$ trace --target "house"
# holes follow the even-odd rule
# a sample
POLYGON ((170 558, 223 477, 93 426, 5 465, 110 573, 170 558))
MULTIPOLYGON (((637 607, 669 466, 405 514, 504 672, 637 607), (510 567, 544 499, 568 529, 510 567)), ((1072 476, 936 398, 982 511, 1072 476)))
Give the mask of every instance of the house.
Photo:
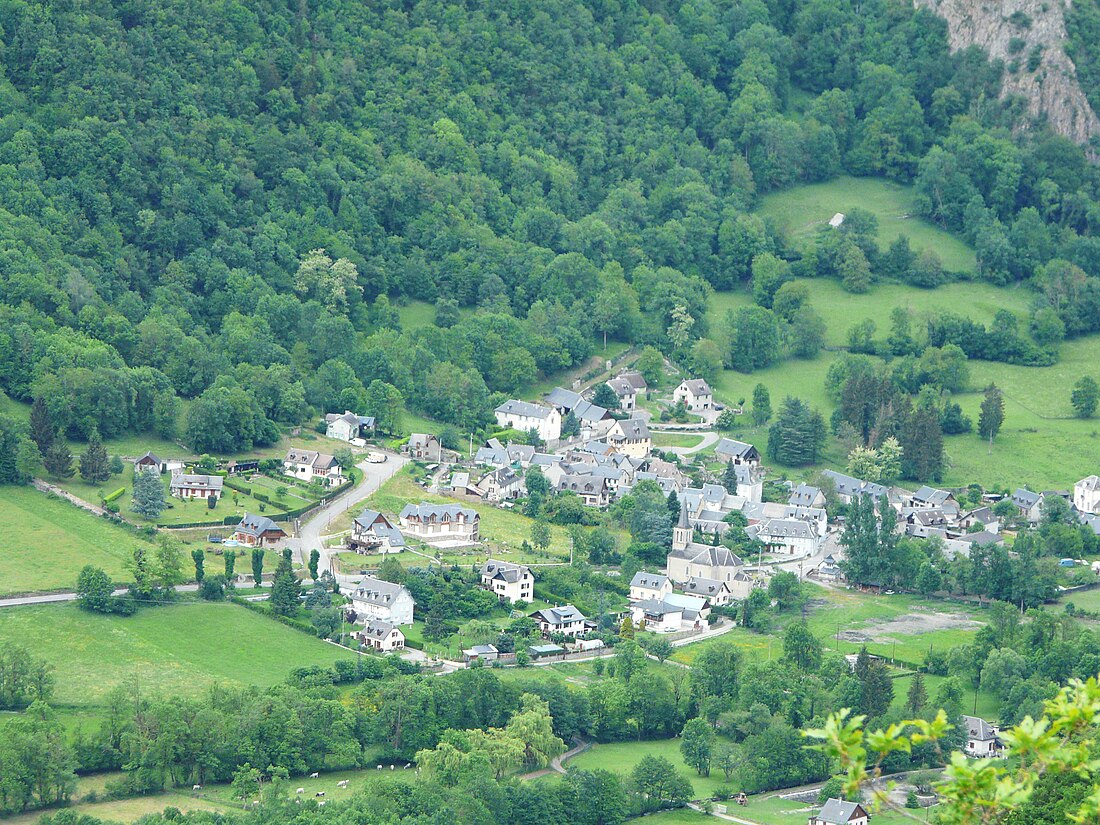
POLYGON ((407 504, 398 516, 402 531, 428 543, 444 543, 450 546, 462 544, 473 544, 479 542, 479 515, 476 510, 456 505, 441 505, 422 502, 418 504, 407 504))
POLYGON ((571 413, 577 421, 579 428, 579 437, 583 440, 589 440, 600 437, 612 423, 612 416, 608 410, 592 403, 576 392, 559 387, 548 393, 547 400, 559 412, 563 419, 571 413))
POLYGON ((743 565, 742 561, 727 548, 700 544, 692 541, 693 530, 688 521, 686 506, 681 508, 681 514, 677 526, 673 528, 672 549, 666 558, 667 574, 674 583, 682 583, 694 578, 700 578, 730 582, 743 565))
POLYGON ((759 466, 761 457, 757 449, 751 444, 727 438, 721 438, 715 448, 716 455, 725 463, 732 461, 736 466, 744 464, 755 467, 759 466))
POLYGON ((793 555, 814 555, 821 545, 821 539, 811 523, 800 519, 770 519, 750 528, 750 534, 755 533, 755 537, 766 544, 769 552, 793 555))
POLYGON ((684 608, 664 600, 650 599, 634 602, 630 607, 631 619, 636 627, 644 627, 645 630, 653 632, 675 632, 681 630, 684 619, 684 608))
POLYGON ((361 416, 349 411, 342 414, 329 413, 325 416, 326 428, 326 437, 341 440, 349 443, 359 441, 375 429, 375 418, 371 416, 361 416))
POLYGON ((650 599, 661 600, 672 592, 672 584, 668 577, 661 574, 654 574, 643 571, 639 571, 635 574, 630 583, 630 601, 640 601, 650 599))
POLYGON ((481 568, 481 582, 484 587, 496 595, 503 602, 514 603, 518 601, 531 602, 533 598, 533 576, 528 566, 490 559, 481 568))
POLYGON ((242 520, 235 528, 231 538, 240 544, 252 547, 260 547, 274 545, 287 536, 286 532, 273 521, 265 516, 246 513, 242 520))
POLYGON ((679 587, 685 595, 703 598, 713 607, 728 605, 734 599, 733 592, 726 582, 698 577, 691 577, 679 587))
POLYGON ((868 825, 870 817, 866 810, 857 802, 849 802, 835 798, 829 798, 818 813, 809 817, 808 825, 868 825))
POLYGON ((546 442, 556 441, 560 438, 562 417, 561 413, 554 407, 517 400, 509 400, 497 407, 495 413, 497 424, 502 427, 507 427, 526 432, 532 430, 536 431, 540 439, 546 442))
POLYGON ((923 486, 911 496, 911 503, 913 507, 921 509, 937 509, 943 512, 949 521, 954 521, 960 512, 960 508, 957 502, 949 491, 941 490, 927 486, 923 486))
POLYGON ((363 554, 375 553, 384 554, 401 552, 405 547, 404 538, 399 529, 384 515, 376 510, 366 509, 352 521, 351 533, 347 542, 348 548, 363 554))
POLYGON ((462 651, 464 659, 467 664, 474 660, 491 661, 498 659, 500 654, 498 648, 491 644, 484 644, 482 645, 476 645, 462 651))
POLYGON ((530 615, 536 622, 541 633, 545 636, 561 633, 567 636, 576 636, 585 633, 585 617, 572 605, 567 604, 560 607, 544 608, 530 615))
POLYGON ((558 492, 572 492, 580 496, 585 506, 598 507, 607 506, 610 500, 608 479, 586 473, 584 474, 566 474, 561 477, 557 486, 558 492))
POLYGON ((283 469, 285 474, 306 482, 318 481, 327 486, 337 486, 345 481, 340 465, 332 455, 323 454, 315 451, 292 448, 285 456, 283 462, 283 469))
POLYGON ((907 535, 922 538, 926 538, 932 535, 938 535, 947 529, 949 522, 943 511, 938 509, 907 510, 903 512, 905 526, 904 530, 907 535))
POLYGON ((240 460, 231 460, 226 464, 227 475, 241 475, 258 471, 259 465, 259 459, 242 459, 240 460))
POLYGON ((843 504, 849 504, 854 498, 868 494, 877 500, 889 493, 889 489, 885 486, 876 483, 868 482, 831 470, 824 470, 822 475, 831 479, 835 485, 838 496, 843 504))
POLYGON ((606 382, 619 399, 619 406, 622 411, 629 412, 633 412, 636 407, 637 389, 628 381, 620 377, 615 377, 606 382))
POLYGON ((1005 747, 999 736, 999 731, 997 727, 978 717, 963 715, 963 721, 967 731, 967 741, 963 751, 969 756, 983 758, 1001 756, 1005 747))
POLYGON ((174 473, 171 478, 169 487, 170 494, 181 499, 195 498, 220 498, 222 494, 223 480, 222 476, 194 475, 179 473, 174 473))
POLYGON ((959 526, 963 529, 968 530, 975 526, 979 527, 983 531, 994 533, 1000 533, 1000 519, 989 507, 983 506, 962 515, 959 520, 959 526))
POLYGON ((374 619, 369 622, 361 632, 352 635, 363 644, 370 647, 376 651, 386 653, 405 648, 405 638, 403 633, 392 623, 378 619, 374 619))
POLYGON ((1005 544, 1002 536, 984 531, 976 533, 968 533, 959 535, 949 534, 943 535, 943 555, 949 561, 958 555, 969 557, 974 547, 995 545, 999 546, 1005 544))
POLYGON ((819 488, 801 482, 798 486, 793 489, 787 503, 793 506, 799 506, 813 508, 824 508, 826 503, 825 496, 819 488))
POLYGON ((397 626, 412 625, 415 603, 408 589, 401 585, 368 576, 363 578, 350 594, 351 606, 356 615, 355 621, 363 621, 368 624, 374 620, 380 620, 397 626))
POLYGON ((1092 514, 1100 514, 1100 476, 1091 475, 1075 483, 1073 490, 1073 504, 1079 512, 1092 514))
POLYGON ((702 379, 685 379, 673 392, 673 404, 683 403, 686 409, 690 411, 702 411, 714 409, 713 393, 706 381, 702 379))
POLYGON ((409 457, 417 460, 434 461, 438 462, 442 460, 442 447, 437 435, 422 433, 412 433, 404 448, 409 457))
POLYGON ((526 493, 525 475, 509 466, 503 466, 486 473, 478 483, 478 487, 483 493, 486 499, 491 502, 509 501, 518 498, 526 493))
POLYGON ((608 442, 617 450, 623 454, 639 458, 646 458, 652 447, 652 440, 645 420, 632 418, 616 421, 612 424, 605 437, 608 442))
POLYGON ((1023 488, 1018 488, 1011 496, 1012 502, 1016 505, 1020 512, 1021 516, 1031 523, 1037 523, 1040 519, 1043 500, 1043 494, 1030 491, 1023 488))
POLYGON ((184 466, 184 462, 177 459, 163 459, 151 452, 147 452, 134 461, 135 470, 147 470, 154 469, 160 474, 182 470, 184 466))

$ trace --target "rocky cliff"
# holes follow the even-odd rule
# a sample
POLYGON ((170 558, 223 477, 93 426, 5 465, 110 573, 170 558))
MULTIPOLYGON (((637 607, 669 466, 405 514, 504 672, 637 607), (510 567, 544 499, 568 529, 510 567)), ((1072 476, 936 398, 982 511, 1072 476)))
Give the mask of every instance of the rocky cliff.
POLYGON ((914 0, 917 6, 929 9, 947 20, 951 48, 955 50, 975 45, 988 52, 990 57, 1003 60, 1006 66, 1003 95, 1020 95, 1027 101, 1031 115, 1044 116, 1054 131, 1082 144, 1094 136, 1100 136, 1100 123, 1078 83, 1075 66, 1063 50, 1067 35, 1063 10, 1071 0, 914 0))

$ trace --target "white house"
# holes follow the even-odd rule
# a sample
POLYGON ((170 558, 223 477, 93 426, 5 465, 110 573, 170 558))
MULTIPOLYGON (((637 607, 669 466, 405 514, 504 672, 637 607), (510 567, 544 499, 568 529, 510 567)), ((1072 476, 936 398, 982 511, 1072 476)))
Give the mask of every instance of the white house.
POLYGON ((687 410, 694 411, 703 411, 713 409, 714 405, 713 393, 707 382, 702 379, 685 379, 673 392, 673 404, 683 402, 687 410))
POLYGON ((541 405, 518 400, 508 400, 495 409, 496 420, 499 426, 507 427, 526 432, 534 429, 540 438, 545 442, 555 441, 560 438, 562 417, 560 412, 554 407, 541 405))
POLYGON ((630 607, 631 619, 635 626, 640 627, 652 632, 676 632, 682 629, 682 625, 684 621, 684 608, 670 603, 664 600, 650 599, 634 602, 630 607))
POLYGON ((559 607, 545 608, 530 615, 537 622, 540 632, 547 637, 558 632, 568 636, 582 635, 585 631, 584 625, 585 619, 584 615, 572 605, 567 604, 559 607))
POLYGON ((704 599, 712 606, 721 606, 728 605, 734 598, 733 592, 729 584, 723 581, 709 579, 698 577, 693 577, 681 584, 680 588, 685 595, 700 597, 704 599))
POLYGON ((750 532, 755 532, 755 537, 767 545, 769 552, 793 555, 811 555, 817 551, 820 546, 821 540, 812 523, 799 519, 769 519, 750 529, 750 532))
POLYGON ((283 462, 283 469, 285 474, 306 482, 318 481, 327 486, 337 486, 345 480, 340 466, 332 455, 323 454, 315 451, 292 448, 285 456, 283 462))
POLYGON ((184 466, 184 461, 177 459, 162 459, 150 451, 144 454, 133 462, 136 470, 147 470, 152 469, 162 475, 166 472, 174 472, 178 470, 182 470, 184 466))
POLYGON ((366 509, 352 521, 351 533, 348 543, 349 548, 364 554, 371 553, 387 554, 401 552, 405 547, 404 538, 399 529, 384 515, 376 510, 366 509))
POLYGON ((375 426, 375 418, 371 416, 361 416, 349 411, 342 414, 329 413, 325 416, 327 437, 344 441, 351 443, 361 441, 364 435, 373 430, 375 426))
POLYGON ((180 473, 174 473, 171 478, 169 486, 170 494, 176 497, 185 499, 190 498, 221 498, 223 485, 223 478, 219 476, 201 475, 192 475, 180 473))
POLYGON ((495 502, 513 500, 526 493, 525 475, 509 466, 503 466, 486 473, 480 480, 477 485, 488 501, 495 502))
POLYGON ((632 419, 616 420, 606 434, 606 440, 620 453, 642 459, 648 455, 652 447, 652 439, 645 420, 630 418, 632 419))
POLYGON ((490 559, 481 569, 481 582, 484 587, 496 595, 503 602, 514 603, 518 601, 532 602, 533 598, 533 576, 528 566, 490 559))
POLYGON ((661 600, 666 596, 672 593, 672 583, 666 575, 649 573, 644 571, 640 571, 635 574, 630 583, 630 601, 641 601, 649 599, 661 600))
POLYGON ((964 715, 963 720, 967 730, 967 741, 963 751, 970 756, 980 758, 1000 756, 1004 749, 1004 745, 999 736, 999 731, 997 727, 978 717, 964 715))
POLYGON ((803 483, 801 483, 792 489, 788 502, 791 506, 799 506, 813 508, 824 508, 826 503, 825 496, 819 488, 803 483))
POLYGON ((724 463, 732 461, 735 466, 744 464, 755 467, 760 465, 761 457, 755 445, 727 438, 721 438, 715 448, 715 453, 724 463))
POLYGON ((412 433, 404 448, 410 458, 437 462, 442 460, 442 447, 438 437, 434 434, 420 433, 412 433))
POLYGON ((830 798, 816 815, 811 816, 808 821, 808 825, 868 825, 870 817, 866 810, 857 802, 849 802, 835 798, 830 798))
POLYGON ((353 635, 365 645, 379 652, 389 652, 404 649, 405 645, 405 637, 398 627, 391 623, 383 620, 376 619, 370 621, 362 631, 353 635))
POLYGON ((1031 523, 1036 523, 1040 520, 1042 505, 1044 498, 1043 493, 1038 493, 1022 488, 1018 488, 1011 496, 1012 502, 1016 505, 1020 512, 1021 516, 1031 523))
POLYGON ((1077 510, 1083 513, 1100 514, 1100 476, 1091 475, 1075 483, 1073 493, 1073 503, 1077 510))
POLYGON ((475 510, 457 505, 442 505, 423 502, 419 504, 407 504, 399 515, 399 521, 403 532, 429 543, 472 544, 479 542, 479 513, 475 510))
POLYGON ((610 500, 610 493, 608 479, 603 477, 598 477, 590 473, 579 473, 575 474, 565 474, 560 477, 557 487, 559 492, 572 492, 580 496, 585 506, 600 507, 607 506, 610 500))
POLYGON ((836 492, 842 503, 849 504, 856 497, 867 495, 872 496, 876 501, 889 492, 886 486, 872 482, 868 482, 831 470, 824 470, 822 475, 832 480, 836 488, 836 492))
POLYGON ((415 603, 410 593, 404 586, 368 576, 361 580, 350 595, 351 606, 357 616, 355 620, 370 624, 371 620, 378 620, 399 626, 412 624, 415 603))

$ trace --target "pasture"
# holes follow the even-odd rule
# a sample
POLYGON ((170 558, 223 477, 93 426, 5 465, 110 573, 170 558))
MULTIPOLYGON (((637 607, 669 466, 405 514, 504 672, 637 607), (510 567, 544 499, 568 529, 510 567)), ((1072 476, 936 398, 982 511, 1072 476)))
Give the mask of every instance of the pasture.
POLYGON ((710 776, 704 777, 685 764, 680 749, 680 739, 667 739, 601 744, 597 744, 570 760, 565 764, 588 770, 601 769, 627 776, 645 756, 662 757, 669 760, 681 774, 690 780, 694 791, 694 798, 710 797, 721 789, 729 789, 738 779, 734 772, 731 782, 727 782, 724 773, 717 769, 712 769, 710 776))
POLYGON ((143 692, 161 692, 196 696, 213 684, 269 686, 281 682, 293 668, 311 665, 330 666, 338 658, 352 658, 355 654, 268 619, 242 607, 225 603, 191 602, 145 609, 131 617, 108 616, 81 611, 75 604, 43 605, 0 610, 0 639, 16 641, 34 640, 35 653, 54 664, 57 687, 54 700, 58 705, 89 706, 100 704, 110 689, 135 680, 143 692))
MULTIPOLYGON (((173 807, 184 813, 191 811, 209 811, 215 813, 226 813, 229 806, 217 803, 182 792, 165 792, 126 799, 98 802, 79 802, 63 809, 81 817, 87 816, 108 822, 132 823, 150 814, 161 813, 166 807, 173 807)), ((5 825, 31 825, 45 816, 57 813, 57 809, 38 809, 3 819, 5 825)))
POLYGON ((123 580, 127 579, 126 562, 135 547, 146 541, 113 524, 67 502, 29 487, 6 486, 0 489, 0 520, 5 526, 4 552, 0 554, 0 595, 68 589, 73 587, 79 570, 88 563, 103 568, 110 576, 123 580))
POLYGON ((829 222, 835 213, 845 213, 856 207, 872 212, 878 219, 878 241, 883 250, 899 235, 906 234, 915 250, 931 249, 937 253, 948 270, 958 272, 971 272, 977 267, 974 252, 963 240, 939 228, 916 214, 912 187, 877 178, 858 178, 842 176, 828 182, 795 187, 765 196, 758 211, 761 216, 770 220, 796 244, 806 241, 829 222))

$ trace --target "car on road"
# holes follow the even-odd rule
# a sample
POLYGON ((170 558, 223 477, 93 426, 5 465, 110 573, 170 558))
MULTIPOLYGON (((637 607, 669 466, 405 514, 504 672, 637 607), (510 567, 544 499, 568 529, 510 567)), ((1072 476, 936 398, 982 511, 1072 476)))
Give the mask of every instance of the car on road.
POLYGON ((376 451, 370 451, 367 456, 367 461, 370 463, 383 463, 387 461, 388 456, 384 453, 376 451))

